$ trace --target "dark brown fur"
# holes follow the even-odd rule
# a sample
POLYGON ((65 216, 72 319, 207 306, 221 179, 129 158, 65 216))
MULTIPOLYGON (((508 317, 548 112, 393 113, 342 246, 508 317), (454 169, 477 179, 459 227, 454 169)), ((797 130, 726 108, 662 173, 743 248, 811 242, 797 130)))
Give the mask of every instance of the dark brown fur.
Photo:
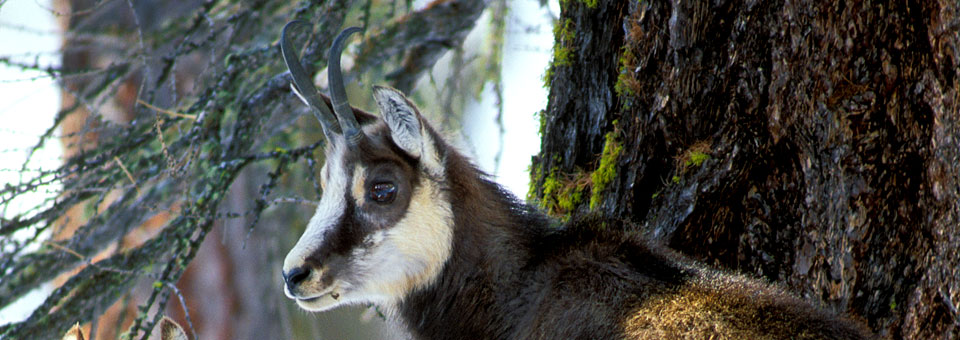
MULTIPOLYGON (((626 229, 616 221, 582 218, 560 226, 491 182, 466 159, 447 145, 442 145, 440 152, 445 154, 448 184, 455 220, 452 254, 439 277, 431 286, 411 292, 398 306, 399 317, 417 339, 661 339, 684 338, 710 339, 735 338, 772 339, 867 339, 875 337, 864 327, 837 315, 817 310, 807 303, 765 283, 713 270, 694 263, 668 250, 651 246, 637 237, 620 231, 626 229)), ((431 130, 436 141, 443 140, 431 130)))

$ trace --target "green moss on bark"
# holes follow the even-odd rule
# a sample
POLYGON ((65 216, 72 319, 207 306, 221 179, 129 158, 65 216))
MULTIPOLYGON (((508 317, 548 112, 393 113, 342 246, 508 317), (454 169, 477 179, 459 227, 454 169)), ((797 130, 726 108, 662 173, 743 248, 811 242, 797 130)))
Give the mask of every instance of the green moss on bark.
POLYGON ((590 210, 595 209, 600 202, 602 193, 608 184, 612 182, 616 177, 617 172, 616 165, 622 150, 622 144, 617 140, 618 136, 617 131, 615 130, 605 134, 605 142, 599 165, 595 171, 591 175, 593 187, 590 200, 590 210))

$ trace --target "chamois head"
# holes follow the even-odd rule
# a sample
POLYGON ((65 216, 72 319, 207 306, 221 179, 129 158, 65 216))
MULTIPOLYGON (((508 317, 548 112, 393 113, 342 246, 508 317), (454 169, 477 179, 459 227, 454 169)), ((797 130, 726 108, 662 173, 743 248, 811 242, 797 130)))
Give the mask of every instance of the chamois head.
POLYGON ((325 311, 340 305, 372 302, 392 304, 414 288, 426 285, 436 278, 450 253, 452 238, 452 213, 445 189, 444 153, 449 148, 427 124, 414 105, 400 91, 386 87, 374 87, 374 97, 380 112, 380 118, 352 109, 346 99, 339 61, 346 37, 360 30, 355 27, 346 29, 337 36, 330 49, 328 75, 333 113, 314 87, 309 76, 305 73, 287 36, 289 28, 304 23, 293 21, 284 28, 281 38, 281 50, 294 81, 293 89, 319 119, 327 141, 326 162, 321 171, 322 198, 304 233, 285 259, 283 269, 286 295, 304 309, 311 311, 325 311))

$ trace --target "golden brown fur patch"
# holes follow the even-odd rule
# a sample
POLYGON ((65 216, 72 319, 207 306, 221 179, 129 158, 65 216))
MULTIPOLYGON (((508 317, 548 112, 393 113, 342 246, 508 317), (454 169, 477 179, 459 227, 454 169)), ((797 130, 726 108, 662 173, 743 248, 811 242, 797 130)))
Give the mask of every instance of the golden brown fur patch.
POLYGON ((623 325, 627 338, 632 339, 816 339, 834 338, 836 330, 821 328, 824 322, 812 307, 772 286, 737 276, 709 273, 685 285, 674 288, 665 293, 651 296, 630 310, 623 325))

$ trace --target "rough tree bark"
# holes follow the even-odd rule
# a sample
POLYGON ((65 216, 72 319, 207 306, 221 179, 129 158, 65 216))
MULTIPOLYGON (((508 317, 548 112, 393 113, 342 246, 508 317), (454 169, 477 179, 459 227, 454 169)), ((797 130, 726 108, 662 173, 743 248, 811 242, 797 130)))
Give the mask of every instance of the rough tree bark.
POLYGON ((554 60, 547 78, 551 100, 542 115, 542 150, 533 163, 531 198, 561 217, 592 212, 632 221, 637 231, 707 263, 764 277, 823 307, 850 313, 885 338, 926 339, 960 337, 960 202, 960 85, 960 5, 955 1, 668 1, 564 0, 556 35, 554 60))

